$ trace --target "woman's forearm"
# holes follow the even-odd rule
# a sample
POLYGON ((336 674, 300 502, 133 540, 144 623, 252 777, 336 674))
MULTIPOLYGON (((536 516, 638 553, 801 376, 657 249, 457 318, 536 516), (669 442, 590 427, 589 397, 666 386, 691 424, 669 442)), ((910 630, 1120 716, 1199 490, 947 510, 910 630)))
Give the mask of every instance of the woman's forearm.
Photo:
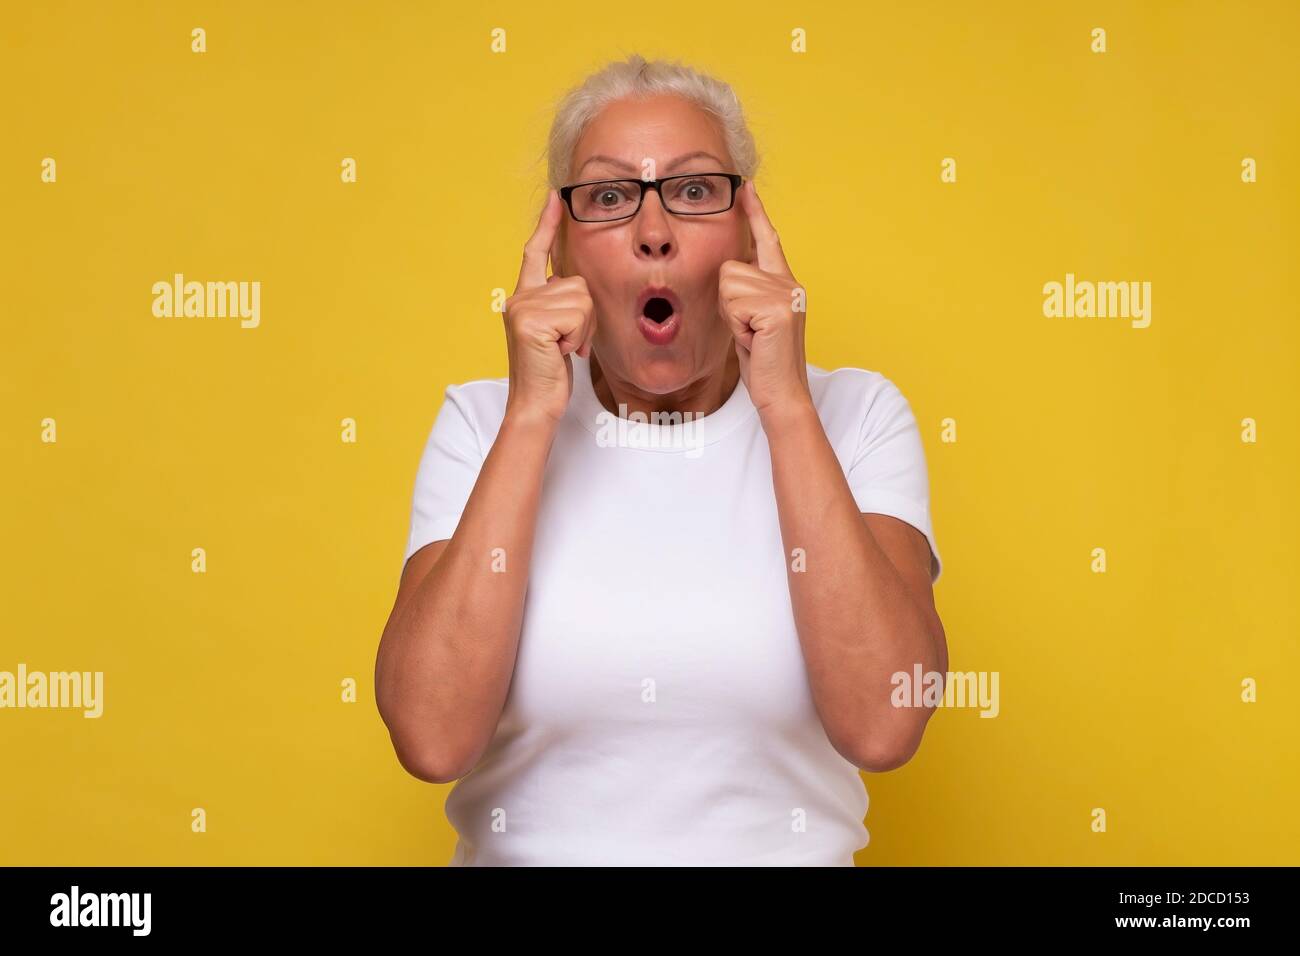
POLYGON ((895 708, 891 702, 892 676, 899 671, 910 673, 918 662, 926 672, 941 669, 941 653, 927 618, 866 524, 813 406, 793 408, 774 421, 765 421, 794 616, 815 702, 830 740, 843 755, 865 769, 887 769, 909 758, 918 743, 931 712, 928 708, 895 708), (805 570, 794 570, 789 555, 798 547, 805 553, 805 570))
POLYGON ((419 776, 440 782, 462 776, 475 764, 492 737, 505 702, 514 669, 543 475, 557 426, 551 418, 508 413, 482 467, 454 534, 422 581, 390 621, 382 637, 376 663, 376 702, 404 766, 420 768, 419 776))

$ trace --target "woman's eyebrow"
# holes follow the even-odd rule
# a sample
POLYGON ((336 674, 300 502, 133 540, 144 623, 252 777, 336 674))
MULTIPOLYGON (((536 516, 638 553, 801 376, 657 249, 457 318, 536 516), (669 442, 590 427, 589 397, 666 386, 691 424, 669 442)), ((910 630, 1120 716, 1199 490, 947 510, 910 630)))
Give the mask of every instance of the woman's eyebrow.
MULTIPOLYGON (((625 170, 636 171, 637 167, 633 164, 613 157, 598 154, 590 157, 579 167, 578 174, 589 164, 599 162, 625 170)), ((713 160, 721 166, 722 162, 718 157, 706 151, 698 150, 675 158, 664 167, 665 171, 670 171, 693 159, 700 158, 708 158, 713 160)))

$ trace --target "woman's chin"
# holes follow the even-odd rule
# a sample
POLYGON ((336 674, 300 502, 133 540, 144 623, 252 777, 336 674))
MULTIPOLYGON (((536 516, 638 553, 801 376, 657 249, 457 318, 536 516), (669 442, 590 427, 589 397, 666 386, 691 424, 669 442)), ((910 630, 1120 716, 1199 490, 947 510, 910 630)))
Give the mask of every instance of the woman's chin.
POLYGON ((660 349, 651 354, 634 355, 628 371, 628 380, 642 391, 653 394, 668 394, 682 389, 700 375, 689 353, 673 354, 666 350, 660 349))

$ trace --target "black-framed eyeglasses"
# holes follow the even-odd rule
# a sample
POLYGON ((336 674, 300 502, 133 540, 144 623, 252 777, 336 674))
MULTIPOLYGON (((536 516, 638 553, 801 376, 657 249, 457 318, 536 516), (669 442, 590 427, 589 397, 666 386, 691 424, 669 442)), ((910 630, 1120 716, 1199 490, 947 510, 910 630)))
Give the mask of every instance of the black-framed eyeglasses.
POLYGON ((630 218, 638 213, 648 188, 656 191, 665 210, 675 215, 713 215, 732 209, 737 191, 745 180, 741 175, 728 173, 689 173, 652 180, 630 179, 603 180, 564 186, 559 189, 559 194, 575 220, 582 222, 607 222, 630 218))

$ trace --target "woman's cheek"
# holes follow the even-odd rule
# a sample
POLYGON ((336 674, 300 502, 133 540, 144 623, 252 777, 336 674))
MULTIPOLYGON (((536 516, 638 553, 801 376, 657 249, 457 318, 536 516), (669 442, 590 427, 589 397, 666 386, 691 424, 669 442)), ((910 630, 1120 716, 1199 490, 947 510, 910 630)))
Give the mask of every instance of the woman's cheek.
POLYGON ((597 335, 607 342, 615 340, 620 337, 620 326, 627 324, 619 321, 618 311, 623 308, 618 299, 611 297, 607 297, 602 300, 598 300, 597 317, 597 335))

